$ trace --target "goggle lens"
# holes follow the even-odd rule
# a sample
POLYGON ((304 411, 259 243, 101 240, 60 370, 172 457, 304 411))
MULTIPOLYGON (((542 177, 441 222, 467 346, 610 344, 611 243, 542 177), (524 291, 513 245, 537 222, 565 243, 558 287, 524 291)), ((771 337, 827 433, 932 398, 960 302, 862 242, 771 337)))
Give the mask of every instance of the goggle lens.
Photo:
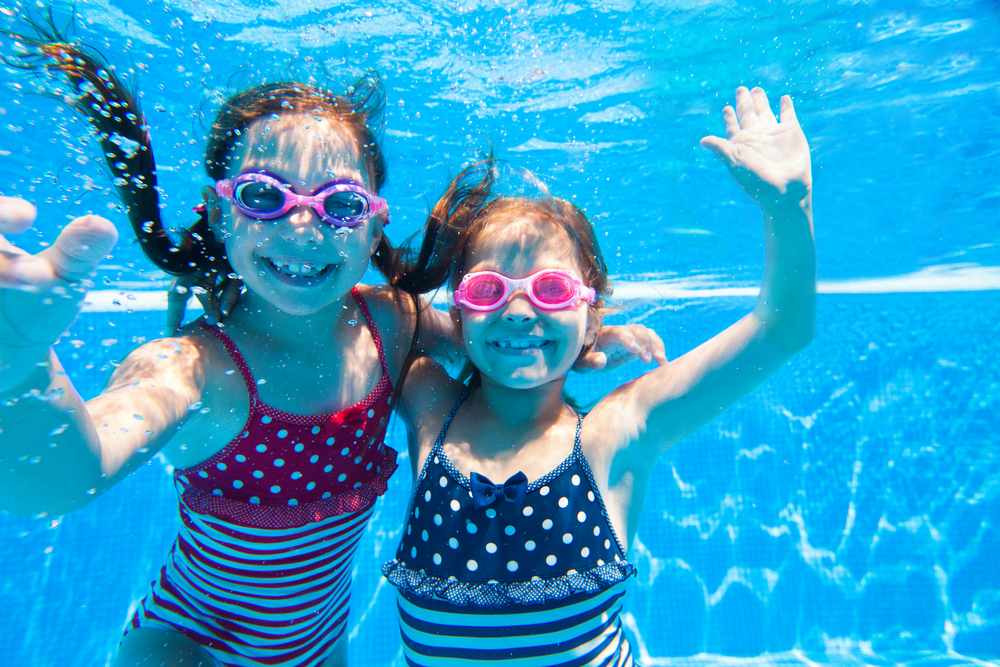
POLYGON ((567 276, 555 273, 547 273, 537 278, 532 285, 532 291, 536 299, 546 304, 553 305, 565 303, 576 297, 575 286, 567 276))
POLYGON ((366 202, 358 193, 350 192, 336 192, 327 195, 323 201, 323 209, 326 215, 332 218, 342 220, 355 219, 362 215, 366 209, 366 202))
POLYGON ((264 214, 280 210, 285 202, 285 195, 280 189, 270 184, 257 181, 251 181, 238 184, 233 194, 239 205, 251 211, 258 212, 264 214))
POLYGON ((465 298, 472 304, 476 306, 485 307, 494 305, 500 301, 504 294, 504 284, 495 276, 484 275, 476 277, 467 284, 465 290, 465 298))

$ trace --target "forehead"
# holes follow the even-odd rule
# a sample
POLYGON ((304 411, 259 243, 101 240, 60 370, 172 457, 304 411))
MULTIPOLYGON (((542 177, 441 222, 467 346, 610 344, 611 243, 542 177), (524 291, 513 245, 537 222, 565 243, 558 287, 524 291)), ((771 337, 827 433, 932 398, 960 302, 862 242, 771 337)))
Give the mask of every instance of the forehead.
POLYGON ((516 217, 489 222, 471 245, 466 272, 488 270, 497 271, 511 277, 524 277, 538 270, 549 268, 571 269, 580 274, 584 273, 579 258, 578 249, 566 230, 552 222, 531 217, 516 217))
POLYGON ((233 174, 258 169, 270 171, 295 185, 316 187, 337 178, 349 178, 368 186, 368 176, 356 139, 348 126, 340 121, 304 114, 287 114, 275 118, 268 116, 256 120, 247 127, 236 146, 231 170, 233 174))

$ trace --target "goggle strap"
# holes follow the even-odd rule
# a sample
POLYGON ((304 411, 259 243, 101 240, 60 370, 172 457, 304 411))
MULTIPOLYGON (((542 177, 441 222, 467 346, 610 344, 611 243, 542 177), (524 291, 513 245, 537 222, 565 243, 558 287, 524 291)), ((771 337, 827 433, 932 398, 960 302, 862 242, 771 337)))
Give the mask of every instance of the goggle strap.
POLYGON ((234 191, 232 184, 232 180, 228 179, 217 181, 214 188, 217 195, 221 198, 228 199, 233 199, 234 191))

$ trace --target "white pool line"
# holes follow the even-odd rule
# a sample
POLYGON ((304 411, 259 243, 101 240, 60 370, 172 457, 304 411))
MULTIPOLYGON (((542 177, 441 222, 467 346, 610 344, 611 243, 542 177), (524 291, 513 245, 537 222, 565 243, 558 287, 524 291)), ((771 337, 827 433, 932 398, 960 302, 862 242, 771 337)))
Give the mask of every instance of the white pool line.
MULTIPOLYGON (((1000 289, 1000 267, 961 264, 929 267, 916 272, 896 276, 830 281, 820 281, 817 288, 820 294, 886 294, 995 291, 1000 289)), ((743 297, 756 297, 759 287, 726 286, 704 280, 686 278, 681 279, 638 281, 614 280, 614 300, 686 300, 743 297)), ((89 293, 83 309, 86 312, 164 311, 166 307, 166 291, 152 282, 153 289, 134 289, 135 283, 129 283, 130 289, 94 290, 89 293)), ((435 304, 445 304, 447 297, 442 291, 433 298, 435 304)), ((189 306, 192 311, 200 309, 192 298, 189 306)))

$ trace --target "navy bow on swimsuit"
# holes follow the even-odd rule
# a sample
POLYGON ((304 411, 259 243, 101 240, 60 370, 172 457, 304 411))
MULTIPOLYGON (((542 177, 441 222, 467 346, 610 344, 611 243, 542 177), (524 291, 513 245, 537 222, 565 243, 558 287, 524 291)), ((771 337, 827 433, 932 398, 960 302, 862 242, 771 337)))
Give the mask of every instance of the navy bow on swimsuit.
POLYGON ((507 502, 523 505, 527 491, 528 483, 526 475, 520 471, 512 475, 504 484, 494 484, 488 477, 476 472, 470 473, 470 487, 475 509, 481 509, 493 504, 498 496, 505 498, 507 502))

